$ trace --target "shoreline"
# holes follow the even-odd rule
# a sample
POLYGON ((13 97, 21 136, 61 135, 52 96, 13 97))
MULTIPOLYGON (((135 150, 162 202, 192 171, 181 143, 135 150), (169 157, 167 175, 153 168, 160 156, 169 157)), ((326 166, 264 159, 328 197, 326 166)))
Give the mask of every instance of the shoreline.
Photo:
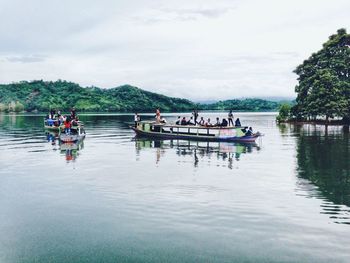
POLYGON ((323 120, 309 121, 302 121, 290 120, 287 120, 283 121, 276 122, 279 124, 286 124, 303 125, 307 124, 310 125, 315 125, 332 126, 349 126, 350 124, 349 122, 346 122, 342 120, 327 121, 323 120))

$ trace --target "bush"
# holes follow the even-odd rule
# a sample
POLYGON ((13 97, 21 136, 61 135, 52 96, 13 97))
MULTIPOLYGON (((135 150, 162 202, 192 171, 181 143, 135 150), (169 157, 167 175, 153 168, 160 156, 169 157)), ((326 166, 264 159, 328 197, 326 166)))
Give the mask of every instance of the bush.
POLYGON ((277 115, 276 120, 279 122, 286 121, 288 118, 289 120, 291 108, 292 107, 288 104, 282 104, 280 107, 278 117, 277 115))
POLYGON ((24 111, 24 105, 18 101, 15 103, 14 110, 16 112, 20 112, 24 111))
POLYGON ((7 106, 3 103, 0 103, 0 112, 5 112, 7 110, 7 106))

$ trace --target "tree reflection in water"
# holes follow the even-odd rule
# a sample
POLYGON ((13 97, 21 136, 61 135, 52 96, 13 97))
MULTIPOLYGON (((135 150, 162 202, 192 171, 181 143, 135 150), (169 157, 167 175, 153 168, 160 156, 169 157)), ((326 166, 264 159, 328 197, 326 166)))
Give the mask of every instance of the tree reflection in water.
POLYGON ((135 147, 138 156, 142 149, 151 148, 156 148, 156 163, 159 163, 162 157, 168 149, 174 149, 177 156, 193 156, 193 163, 194 167, 198 167, 202 160, 207 159, 209 160, 216 157, 216 159, 227 163, 227 167, 232 170, 233 166, 233 160, 239 161, 242 154, 250 153, 255 150, 259 152, 260 148, 257 143, 238 143, 216 142, 203 142, 195 141, 173 140, 154 140, 143 138, 135 138, 135 147))
POLYGON ((300 180, 298 182, 298 189, 304 192, 307 192, 309 197, 314 197, 325 200, 321 206, 323 211, 321 213, 327 214, 337 223, 346 224, 350 224, 350 147, 349 134, 340 127, 328 127, 328 129, 314 127, 310 125, 302 128, 297 139, 297 165, 298 163, 297 173, 300 180), (308 185, 310 181, 315 187, 308 185))

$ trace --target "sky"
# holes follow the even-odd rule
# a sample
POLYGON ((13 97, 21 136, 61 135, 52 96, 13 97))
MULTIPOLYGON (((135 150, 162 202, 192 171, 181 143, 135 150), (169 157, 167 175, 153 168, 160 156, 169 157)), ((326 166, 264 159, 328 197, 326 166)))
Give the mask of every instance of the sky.
POLYGON ((147 90, 171 96, 186 98, 196 101, 200 101, 252 97, 295 97, 294 88, 297 83, 293 69, 314 52, 318 51, 329 36, 341 28, 350 29, 350 0, 200 0, 167 0, 99 0, 0 0, 0 83, 8 83, 20 81, 40 79, 53 81, 59 79, 75 82, 83 86, 95 86, 103 88, 110 88, 128 84, 147 90))

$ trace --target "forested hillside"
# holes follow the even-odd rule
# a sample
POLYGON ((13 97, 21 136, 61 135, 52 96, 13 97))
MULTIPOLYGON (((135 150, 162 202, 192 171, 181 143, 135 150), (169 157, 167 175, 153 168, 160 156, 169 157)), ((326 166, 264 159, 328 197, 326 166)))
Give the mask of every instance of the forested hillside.
POLYGON ((143 90, 133 86, 127 85, 109 89, 103 89, 95 87, 88 87, 84 88, 75 83, 60 80, 55 82, 38 80, 29 82, 25 81, 17 83, 7 84, 0 85, 0 111, 13 111, 17 112, 26 111, 38 111, 45 112, 51 109, 59 109, 65 111, 74 106, 78 111, 95 112, 151 112, 158 107, 164 112, 191 111, 196 108, 200 110, 221 110, 248 111, 268 111, 277 110, 281 103, 259 99, 227 100, 209 104, 198 104, 185 99, 175 98, 143 90))
POLYGON ((49 82, 39 81, 34 81, 30 82, 23 82, 5 85, 0 85, 0 108, 4 110, 13 110, 17 107, 16 111, 22 110, 31 111, 35 110, 40 111, 46 111, 52 108, 56 109, 67 110, 74 106, 80 111, 102 112, 115 111, 121 112, 136 111, 153 111, 156 107, 160 107, 164 111, 179 111, 193 109, 196 105, 188 100, 169 97, 155 93, 150 92, 128 85, 110 89, 102 89, 95 87, 90 87, 84 88, 75 83, 64 81, 49 82))

